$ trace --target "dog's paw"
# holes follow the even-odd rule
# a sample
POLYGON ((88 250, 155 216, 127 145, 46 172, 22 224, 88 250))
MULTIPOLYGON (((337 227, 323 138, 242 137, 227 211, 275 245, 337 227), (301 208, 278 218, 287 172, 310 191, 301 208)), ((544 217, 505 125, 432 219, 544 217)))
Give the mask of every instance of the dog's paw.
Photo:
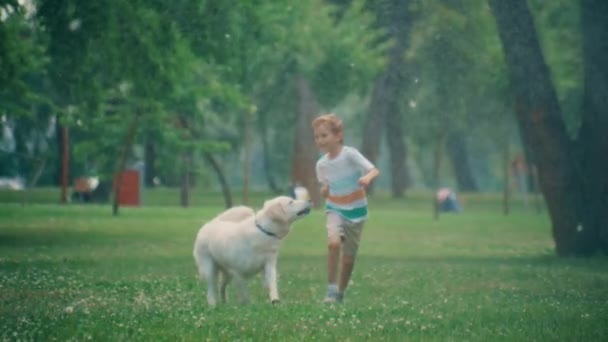
POLYGON ((271 304, 275 305, 280 303, 280 299, 273 299, 272 301, 271 299, 271 304))

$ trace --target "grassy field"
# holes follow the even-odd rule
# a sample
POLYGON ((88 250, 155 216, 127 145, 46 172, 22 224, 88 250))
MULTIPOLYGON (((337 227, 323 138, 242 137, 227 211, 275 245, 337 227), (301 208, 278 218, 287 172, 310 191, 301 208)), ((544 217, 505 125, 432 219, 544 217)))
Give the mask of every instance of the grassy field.
MULTIPOLYGON (((498 196, 465 198, 465 211, 459 215, 443 215, 439 221, 432 220, 427 199, 423 196, 397 201, 381 197, 371 200, 371 217, 366 227, 352 283, 342 305, 326 306, 321 303, 325 288, 325 232, 322 213, 318 210, 296 224, 282 246, 279 261, 281 305, 270 306, 259 276, 250 281, 251 304, 240 307, 232 303, 212 309, 206 306, 203 285, 197 280, 191 254, 194 235, 202 223, 221 210, 221 201, 204 198, 195 201, 196 206, 186 209, 169 206, 161 201, 143 208, 122 208, 119 217, 110 216, 110 206, 35 204, 12 204, 8 195, 0 197, 0 246, 0 340, 187 341, 291 341, 382 341, 426 340, 447 341, 530 340, 599 341, 608 339, 608 258, 562 259, 554 257, 548 217, 517 205, 510 216, 502 216, 498 196)), ((256 205, 264 197, 256 196, 256 205)), ((43 198, 33 193, 30 198, 43 198)))

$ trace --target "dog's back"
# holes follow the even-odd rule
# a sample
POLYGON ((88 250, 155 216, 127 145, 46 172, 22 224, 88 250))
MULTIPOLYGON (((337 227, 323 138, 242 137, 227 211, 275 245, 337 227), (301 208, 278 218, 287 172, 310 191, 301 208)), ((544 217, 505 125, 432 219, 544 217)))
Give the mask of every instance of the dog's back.
POLYGON ((210 267, 209 263, 215 263, 213 250, 217 249, 222 240, 231 240, 230 236, 235 234, 240 235, 237 231, 241 225, 238 224, 248 219, 252 219, 255 215, 255 211, 251 208, 244 206, 236 206, 221 213, 205 224, 201 228, 198 232, 195 241, 193 255, 199 272, 203 278, 207 278, 210 271, 210 267), (215 246, 210 246, 211 242, 215 246))
POLYGON ((237 206, 229 209, 216 216, 213 220, 232 222, 240 222, 245 219, 251 217, 255 215, 255 211, 251 208, 246 206, 237 206))
POLYGON ((194 256, 198 265, 199 263, 199 259, 206 253, 208 253, 208 247, 207 243, 210 238, 210 235, 216 234, 214 226, 220 226, 213 223, 222 222, 226 222, 237 223, 242 221, 255 215, 255 211, 251 208, 244 206, 237 206, 226 210, 215 217, 200 228, 195 239, 194 256))

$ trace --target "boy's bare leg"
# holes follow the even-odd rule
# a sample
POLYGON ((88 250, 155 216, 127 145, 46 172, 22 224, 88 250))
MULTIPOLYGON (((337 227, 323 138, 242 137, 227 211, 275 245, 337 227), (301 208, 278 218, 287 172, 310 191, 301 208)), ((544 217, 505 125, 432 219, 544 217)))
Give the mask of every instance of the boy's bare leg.
POLYGON ((338 268, 340 253, 341 244, 339 240, 337 241, 329 241, 328 248, 328 284, 336 284, 337 282, 338 268))
POLYGON ((348 255, 344 254, 346 255, 342 255, 341 272, 339 287, 339 293, 343 293, 348 285, 352 272, 354 268, 354 256, 348 255))

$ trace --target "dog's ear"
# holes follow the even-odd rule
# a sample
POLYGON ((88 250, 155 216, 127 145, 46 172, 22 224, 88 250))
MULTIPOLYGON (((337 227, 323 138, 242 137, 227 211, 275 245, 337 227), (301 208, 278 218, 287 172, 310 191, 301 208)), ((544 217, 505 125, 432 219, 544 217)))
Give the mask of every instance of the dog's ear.
POLYGON ((285 223, 283 222, 288 222, 288 217, 286 212, 281 203, 281 202, 268 203, 268 200, 264 205, 266 211, 269 216, 275 221, 285 223))

